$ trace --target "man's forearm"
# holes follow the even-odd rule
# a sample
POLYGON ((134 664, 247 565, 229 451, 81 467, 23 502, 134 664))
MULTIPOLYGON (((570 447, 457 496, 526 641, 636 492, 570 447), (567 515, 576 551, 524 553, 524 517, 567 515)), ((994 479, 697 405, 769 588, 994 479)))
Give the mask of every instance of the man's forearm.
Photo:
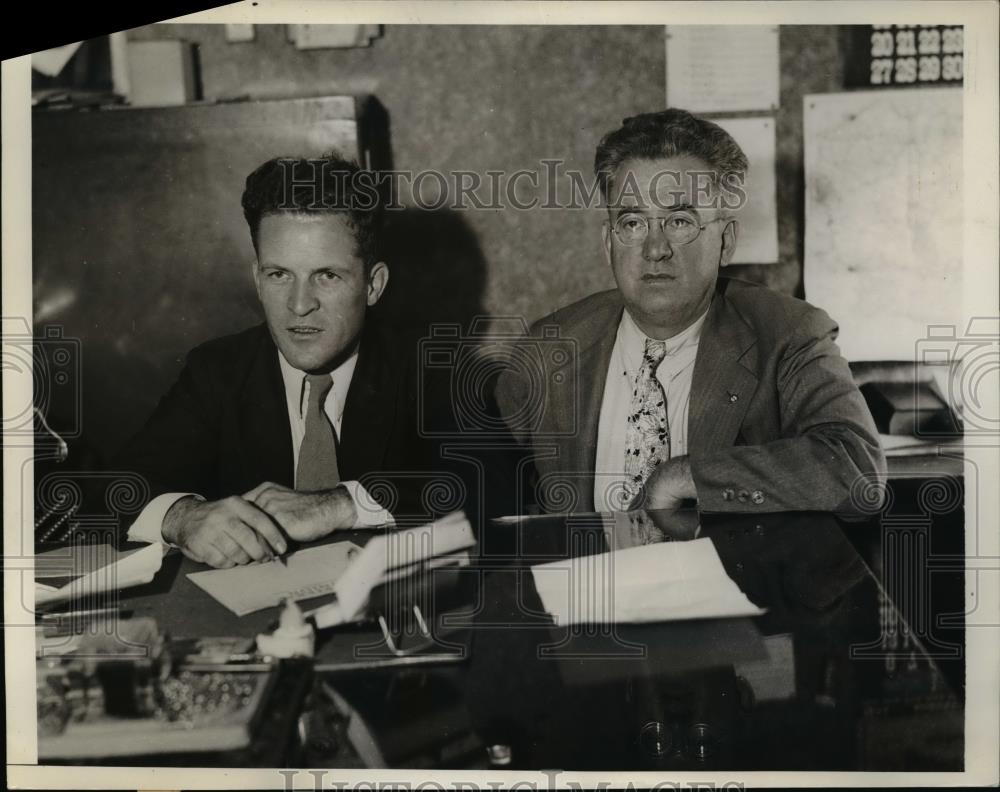
POLYGON ((808 511, 856 512, 864 510, 865 504, 856 502, 859 490, 870 478, 885 473, 885 459, 877 444, 855 434, 845 426, 754 446, 740 446, 693 456, 692 476, 697 488, 700 508, 709 511, 808 511))
POLYGON ((325 519, 328 525, 351 528, 359 525, 359 515, 360 511, 355 501, 353 494, 344 484, 340 484, 328 492, 323 502, 323 507, 325 514, 325 519))

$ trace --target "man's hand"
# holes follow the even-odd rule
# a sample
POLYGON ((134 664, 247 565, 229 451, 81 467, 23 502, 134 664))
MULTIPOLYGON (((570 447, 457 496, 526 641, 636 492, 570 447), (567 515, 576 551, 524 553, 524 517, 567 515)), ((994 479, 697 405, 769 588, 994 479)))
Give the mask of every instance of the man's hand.
POLYGON ((355 505, 346 488, 339 486, 329 490, 313 492, 299 492, 271 482, 264 482, 243 496, 267 514, 292 538, 301 541, 318 539, 337 529, 354 527, 357 517, 355 505))
POLYGON ((661 509, 679 509, 685 499, 697 499, 697 492, 691 472, 689 457, 681 456, 672 458, 659 464, 652 472, 646 481, 643 488, 631 504, 631 508, 643 508, 648 510, 661 509))
POLYGON ((163 520, 162 533, 165 540, 180 547, 183 553, 194 560, 216 567, 226 568, 255 561, 269 560, 287 549, 286 541, 269 516, 252 504, 237 496, 215 501, 203 501, 189 496, 177 501, 167 512, 163 520))

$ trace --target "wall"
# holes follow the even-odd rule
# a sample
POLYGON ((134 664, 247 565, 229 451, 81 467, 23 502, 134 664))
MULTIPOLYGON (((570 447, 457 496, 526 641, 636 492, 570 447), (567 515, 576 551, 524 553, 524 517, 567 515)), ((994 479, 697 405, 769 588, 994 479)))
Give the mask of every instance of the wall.
MULTIPOLYGON (((561 158, 565 168, 590 174, 596 141, 628 115, 664 107, 665 75, 663 26, 573 27, 390 26, 368 49, 299 51, 288 41, 284 26, 257 26, 255 42, 227 44, 222 25, 159 25, 129 31, 130 39, 184 38, 197 44, 203 96, 206 101, 353 94, 374 94, 388 114, 392 164, 396 170, 489 171, 542 170, 542 159, 561 158)), ((569 302, 614 285, 600 245, 601 211, 541 210, 526 212, 508 209, 398 213, 391 220, 387 258, 393 271, 387 307, 410 312, 422 305, 424 329, 429 318, 468 324, 476 314, 513 315, 530 322, 569 302)), ((834 27, 784 27, 781 31, 781 106, 776 115, 778 141, 777 182, 780 262, 776 265, 739 267, 741 274, 791 294, 802 293, 803 201, 802 94, 842 89, 840 30, 834 27)), ((201 325, 156 337, 124 327, 116 334, 104 326, 122 319, 110 314, 92 319, 113 342, 96 343, 88 320, 83 402, 87 418, 83 441, 105 456, 137 428, 179 370, 184 353, 202 338, 189 338, 201 325), (95 362, 114 358, 116 366, 102 368, 95 362)), ((66 232, 49 241, 60 249, 51 261, 35 260, 35 304, 58 302, 59 285, 88 274, 59 275, 59 262, 78 260, 75 235, 66 232)), ((241 327, 212 327, 211 335, 240 328, 257 312, 249 282, 228 301, 239 308, 241 327)), ((185 271, 219 264, 203 251, 186 249, 182 241, 170 250, 185 271)), ((192 278, 163 288, 162 304, 185 305, 184 291, 205 280, 192 278)), ((102 283, 113 282, 115 273, 98 273, 99 262, 84 263, 102 283)), ((57 313, 46 318, 73 333, 72 323, 57 313)))
MULTIPOLYGON (((551 26, 386 26, 370 48, 299 51, 288 41, 284 26, 257 26, 255 42, 228 44, 221 25, 158 25, 130 31, 130 38, 181 37, 198 44, 205 99, 356 93, 374 93, 389 112, 395 169, 478 170, 527 168, 541 171, 541 159, 561 157, 568 167, 590 173, 596 141, 627 116, 665 106, 664 30, 662 26, 583 27, 551 26)), ((465 217, 487 265, 480 305, 489 313, 514 314, 533 320, 572 300, 613 284, 598 243, 603 215, 593 211, 472 211, 465 217)), ((776 115, 779 265, 742 267, 742 276, 765 282, 780 291, 802 295, 803 197, 802 95, 843 89, 840 29, 832 26, 783 26, 780 32, 781 106, 776 115)))

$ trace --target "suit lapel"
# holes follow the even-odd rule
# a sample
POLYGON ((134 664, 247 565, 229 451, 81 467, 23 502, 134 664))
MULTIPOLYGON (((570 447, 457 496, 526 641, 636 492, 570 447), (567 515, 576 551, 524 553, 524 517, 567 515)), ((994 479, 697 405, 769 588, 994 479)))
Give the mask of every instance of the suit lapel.
POLYGON ((290 487, 294 485, 293 454, 291 432, 277 350, 266 328, 262 328, 261 339, 253 359, 245 385, 242 390, 238 412, 239 430, 244 451, 243 466, 252 487, 264 481, 271 481, 290 487))
POLYGON ((722 292, 716 294, 703 327, 693 374, 690 401, 688 431, 688 447, 704 453, 733 445, 745 414, 758 383, 756 372, 757 358, 756 336, 751 328, 732 306, 722 292))
MULTIPOLYGON (((619 293, 608 292, 608 300, 596 308, 590 319, 579 326, 568 339, 577 346, 575 358, 577 366, 570 376, 575 378, 562 392, 562 396, 557 403, 556 415, 560 434, 571 433, 568 442, 562 444, 563 456, 557 463, 557 470, 571 472, 577 493, 578 510, 592 511, 594 507, 593 496, 600 412, 610 361, 623 308, 619 293)), ((568 369, 572 356, 563 369, 568 369)))
POLYGON ((346 399, 338 453, 338 461, 342 480, 356 480, 366 473, 383 468, 392 423, 399 372, 392 362, 394 358, 387 343, 374 332, 368 332, 362 339, 357 363, 346 399))

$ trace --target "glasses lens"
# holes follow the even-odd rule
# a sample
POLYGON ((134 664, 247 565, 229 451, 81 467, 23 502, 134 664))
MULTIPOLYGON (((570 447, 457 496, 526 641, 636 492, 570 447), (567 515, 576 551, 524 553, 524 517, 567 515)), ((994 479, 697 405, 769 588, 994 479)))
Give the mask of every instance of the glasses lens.
POLYGON ((641 244, 645 240, 648 230, 648 225, 646 220, 642 215, 632 214, 619 216, 615 224, 615 233, 621 243, 627 246, 635 246, 641 244))
POLYGON ((697 218, 692 214, 685 212, 676 212, 669 215, 664 222, 664 233, 673 244, 686 244, 694 240, 700 232, 700 228, 697 218))

